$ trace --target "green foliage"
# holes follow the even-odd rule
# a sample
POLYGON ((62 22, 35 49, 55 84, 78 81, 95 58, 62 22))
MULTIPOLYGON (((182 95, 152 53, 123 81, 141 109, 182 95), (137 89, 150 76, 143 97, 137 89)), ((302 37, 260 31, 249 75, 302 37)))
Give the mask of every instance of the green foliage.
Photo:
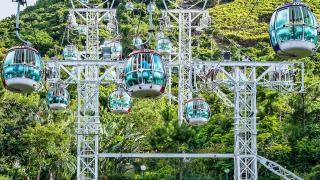
POLYGON ((5 176, 1 176, 0 174, 0 180, 9 180, 11 179, 5 176))

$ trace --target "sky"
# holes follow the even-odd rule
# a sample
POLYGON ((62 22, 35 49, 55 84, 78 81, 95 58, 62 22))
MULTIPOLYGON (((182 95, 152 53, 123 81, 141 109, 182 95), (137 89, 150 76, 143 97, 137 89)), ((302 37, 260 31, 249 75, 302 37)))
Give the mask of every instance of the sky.
MULTIPOLYGON (((1 0, 0 9, 0 20, 1 20, 12 15, 12 14, 16 14, 17 12, 17 7, 18 3, 16 2, 12 2, 12 0, 1 0)), ((30 6, 34 5, 37 0, 27 0, 28 7, 29 6, 30 6)), ((20 9, 22 10, 27 6, 20 6, 20 9)))

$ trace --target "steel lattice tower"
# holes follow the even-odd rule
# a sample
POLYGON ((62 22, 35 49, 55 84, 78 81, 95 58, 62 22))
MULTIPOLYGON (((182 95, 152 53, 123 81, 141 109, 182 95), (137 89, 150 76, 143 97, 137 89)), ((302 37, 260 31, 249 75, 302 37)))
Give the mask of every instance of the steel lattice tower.
POLYGON ((192 45, 191 47, 192 39, 192 30, 199 26, 196 26, 193 25, 194 22, 199 21, 200 17, 204 14, 208 14, 208 10, 200 10, 182 9, 177 10, 162 10, 162 16, 166 19, 169 17, 177 22, 178 22, 179 37, 178 46, 178 58, 179 80, 178 85, 179 83, 178 102, 178 111, 179 123, 181 124, 184 118, 183 113, 184 106, 187 101, 192 98, 192 94, 191 85, 192 81, 191 76, 191 67, 190 67, 192 59, 192 45))
MULTIPOLYGON (((234 151, 234 178, 238 180, 254 180, 258 179, 257 162, 258 160, 269 169, 275 173, 285 178, 301 179, 292 173, 286 170, 279 165, 257 155, 257 117, 256 96, 257 86, 261 80, 267 76, 268 80, 261 84, 273 89, 286 92, 294 92, 293 88, 292 79, 284 79, 279 75, 282 71, 281 67, 285 65, 286 72, 284 76, 288 77, 290 69, 287 68, 292 64, 275 64, 271 63, 267 65, 263 64, 255 65, 250 62, 238 64, 233 62, 225 62, 221 67, 219 62, 211 62, 206 64, 209 66, 207 73, 212 72, 216 78, 219 75, 225 78, 210 81, 205 80, 206 86, 211 86, 211 91, 214 91, 228 106, 232 106, 231 102, 219 88, 219 85, 232 82, 234 91, 234 151), (256 67, 267 67, 268 69, 261 74, 257 74, 256 67), (223 68, 228 66, 234 70, 233 74, 228 72, 223 68), (275 73, 279 77, 275 82, 271 80, 275 73), (251 70, 243 74, 240 70, 240 68, 251 70)), ((202 10, 193 10, 194 4, 185 9, 178 5, 174 5, 179 9, 172 10, 168 10, 165 0, 162 0, 167 10, 162 10, 163 19, 168 19, 169 16, 178 23, 179 33, 178 62, 179 74, 178 114, 181 125, 183 118, 184 105, 188 100, 192 98, 193 83, 196 84, 192 79, 192 75, 198 67, 194 62, 192 55, 192 30, 197 28, 193 22, 199 20, 200 16, 209 17, 208 11, 204 10, 207 1, 204 2, 204 6, 202 10)), ((208 26, 208 20, 200 19, 200 26, 208 26)), ((300 91, 303 91, 303 77, 300 91)), ((169 20, 167 26, 172 27, 169 20)))
MULTIPOLYGON (((99 77, 99 65, 93 65, 85 64, 81 66, 76 66, 77 70, 77 74, 75 78, 77 82, 78 100, 77 127, 77 179, 98 179, 98 166, 99 144, 99 126, 100 122, 99 117, 99 87, 101 79, 99 77)), ((75 8, 68 11, 73 14, 76 13, 86 24, 86 42, 85 51, 81 53, 81 58, 85 60, 98 61, 100 52, 99 50, 100 46, 99 35, 99 23, 108 12, 112 17, 115 16, 115 10, 107 9, 100 9, 96 7, 91 8, 88 6, 85 8, 75 8)))
POLYGON ((246 82, 240 78, 240 72, 238 67, 236 67, 235 71, 234 96, 234 116, 235 120, 234 129, 234 146, 235 161, 234 165, 235 169, 235 179, 257 179, 257 148, 256 150, 257 145, 256 140, 257 136, 256 115, 256 76, 255 67, 252 67, 252 71, 246 79, 251 80, 248 82, 246 82))
MULTIPOLYGON (((185 102, 192 97, 193 82, 192 73, 201 65, 205 65, 207 74, 212 74, 206 77, 205 86, 210 86, 215 93, 229 106, 232 106, 229 100, 218 87, 220 85, 233 84, 234 98, 234 142, 234 154, 186 154, 136 153, 99 153, 99 85, 105 83, 104 78, 112 69, 116 68, 118 76, 123 65, 123 61, 105 61, 99 60, 99 23, 106 14, 109 13, 115 16, 115 10, 107 9, 102 9, 86 7, 86 8, 71 9, 69 13, 75 13, 86 23, 87 31, 85 52, 81 52, 81 57, 80 61, 59 61, 55 59, 46 62, 47 66, 56 71, 64 71, 70 76, 65 80, 66 84, 77 84, 78 96, 77 131, 77 179, 98 179, 98 157, 125 157, 134 158, 138 157, 175 158, 197 158, 201 157, 214 158, 234 158, 235 161, 234 178, 238 180, 254 180, 258 179, 257 168, 257 160, 274 173, 286 179, 301 179, 276 163, 257 155, 257 146, 256 141, 257 131, 256 114, 257 110, 256 103, 256 91, 257 85, 269 87, 274 90, 283 92, 304 91, 304 63, 258 62, 231 62, 209 61, 197 61, 192 59, 192 30, 200 26, 194 24, 201 16, 205 17, 209 16, 208 11, 204 10, 181 9, 173 10, 168 10, 166 5, 166 9, 161 12, 165 18, 171 17, 178 23, 179 35, 178 63, 171 61, 171 57, 168 58, 168 66, 179 66, 179 95, 178 99, 180 124, 183 119, 183 110, 185 102), (298 83, 294 82, 293 72, 296 66, 300 66, 299 76, 302 80, 298 83), (101 76, 99 76, 99 66, 109 66, 110 68, 101 76), (70 66, 76 69, 76 74, 72 73, 64 66, 70 66), (226 71, 231 68, 233 72, 226 71), (294 89, 297 84, 301 85, 294 89)), ((206 21, 202 19, 199 24, 206 25, 206 21)), ((60 76, 51 78, 53 82, 60 76)), ((202 74, 200 78, 204 78, 202 74)), ((121 83, 121 79, 117 81, 121 83)))

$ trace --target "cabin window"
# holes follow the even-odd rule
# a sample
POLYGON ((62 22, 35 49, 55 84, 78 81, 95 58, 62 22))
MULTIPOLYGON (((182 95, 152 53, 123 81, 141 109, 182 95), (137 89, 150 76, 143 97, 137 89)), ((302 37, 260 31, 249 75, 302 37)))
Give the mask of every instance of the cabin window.
POLYGON ((304 23, 302 12, 300 7, 299 6, 297 7, 291 7, 290 9, 289 20, 290 18, 290 23, 296 23, 300 24, 304 23))
POLYGON ((6 57, 5 63, 5 67, 6 66, 13 64, 14 54, 15 56, 15 51, 12 51, 8 53, 6 57))
POLYGON ((289 14, 288 8, 284 9, 283 9, 278 12, 278 14, 276 22, 276 26, 277 28, 282 27, 287 24, 289 24, 288 18, 289 14))

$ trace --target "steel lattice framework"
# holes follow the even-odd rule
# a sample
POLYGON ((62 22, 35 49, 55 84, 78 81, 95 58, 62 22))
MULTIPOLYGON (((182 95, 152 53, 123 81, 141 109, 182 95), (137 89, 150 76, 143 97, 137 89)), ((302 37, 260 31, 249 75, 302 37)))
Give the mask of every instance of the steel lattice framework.
MULTIPOLYGON (((257 149, 257 115, 256 94, 258 85, 271 88, 283 92, 304 92, 304 64, 300 62, 250 62, 245 61, 229 62, 205 61, 196 61, 193 65, 194 69, 205 66, 205 74, 210 75, 205 77, 206 79, 204 86, 215 87, 211 90, 217 91, 220 87, 225 86, 234 92, 234 169, 234 179, 241 180, 257 180, 258 178, 257 162, 258 160, 271 171, 286 179, 302 179, 275 163, 262 157, 258 156, 257 149), (300 76, 300 80, 296 78, 300 76)), ((203 77, 202 73, 197 75, 203 77)))
MULTIPOLYGON (((99 126, 100 122, 99 117, 99 86, 101 79, 99 76, 99 64, 89 64, 81 63, 76 66, 76 74, 71 76, 77 84, 78 100, 77 127, 77 179, 98 179, 98 165, 99 143, 99 126)), ((85 51, 81 53, 81 59, 86 59, 91 61, 95 61, 99 60, 100 49, 99 32, 99 23, 107 14, 114 18, 116 11, 111 9, 101 9, 96 7, 90 8, 87 5, 87 8, 76 8, 69 10, 69 13, 76 14, 86 23, 86 42, 85 51)))
MULTIPOLYGON (((261 162, 267 168, 285 179, 302 179, 277 164, 258 155, 256 138, 257 134, 257 120, 256 93, 258 85, 267 87, 283 92, 300 92, 304 91, 304 64, 300 62, 257 62, 239 61, 235 62, 207 61, 199 61, 192 59, 192 45, 191 47, 192 29, 199 27, 193 22, 200 21, 200 26, 207 26, 208 22, 202 18, 210 16, 207 10, 192 10, 192 6, 186 10, 182 8, 175 10, 162 10, 163 17, 169 27, 173 27, 170 23, 169 17, 173 18, 178 23, 179 35, 179 46, 177 55, 171 62, 171 57, 168 57, 168 67, 179 66, 179 95, 178 99, 180 124, 183 119, 183 109, 184 103, 192 97, 192 89, 197 88, 192 85, 197 83, 192 81, 201 80, 201 85, 207 89, 213 91, 229 106, 234 106, 234 154, 141 154, 137 153, 133 154, 109 153, 99 153, 99 85, 111 83, 103 78, 111 71, 115 69, 119 75, 123 67, 124 61, 105 61, 99 60, 99 22, 108 13, 115 15, 115 10, 110 9, 88 8, 74 8, 70 10, 70 13, 75 13, 86 23, 87 31, 85 51, 80 53, 82 58, 77 61, 65 61, 51 60, 46 62, 47 67, 56 72, 64 71, 70 76, 63 81, 67 84, 77 84, 78 96, 77 131, 77 179, 98 179, 98 157, 129 157, 134 158, 138 157, 171 158, 234 158, 235 162, 234 169, 234 179, 241 180, 254 180, 258 179, 257 161, 261 162), (221 90, 221 86, 226 86, 234 92, 234 104, 221 90), (99 71, 100 66, 109 67, 100 77, 99 71), (205 70, 200 73, 195 70, 200 68, 205 70), (200 78, 192 78, 193 73, 200 78), (70 72, 71 67, 76 72, 70 72), (297 81, 296 76, 301 78, 297 81), (173 60, 178 58, 178 62, 173 60)), ((47 81, 53 82, 60 78, 58 74, 47 81)), ((122 79, 116 79, 115 83, 121 83, 122 79)))
MULTIPOLYGON (((178 113, 180 125, 183 121, 183 108, 185 104, 188 100, 192 98, 191 81, 190 74, 191 70, 190 66, 192 59, 192 45, 191 47, 192 39, 192 31, 199 25, 192 25, 196 22, 198 22, 201 17, 201 15, 208 14, 208 10, 200 10, 182 9, 177 10, 162 10, 163 19, 167 19, 169 18, 175 20, 178 24, 179 35, 178 48, 178 58, 179 80, 179 88, 178 103, 179 111, 178 113)), ((170 24, 167 24, 171 27, 174 27, 170 24)))
MULTIPOLYGON (((304 65, 299 63, 275 63, 229 62, 210 62, 206 64, 192 65, 194 61, 192 55, 192 30, 206 27, 210 22, 209 13, 204 9, 207 1, 205 1, 202 10, 196 10, 192 9, 196 5, 189 5, 186 9, 176 4, 177 9, 173 10, 168 10, 165 0, 162 0, 167 10, 162 10, 162 15, 169 28, 175 26, 170 23, 170 17, 178 22, 179 36, 179 47, 178 56, 179 78, 178 113, 181 124, 183 120, 184 103, 192 98, 192 90, 198 87, 192 87, 198 83, 193 82, 192 75, 197 74, 202 81, 201 82, 204 86, 213 91, 229 106, 234 106, 234 157, 235 161, 234 166, 234 178, 238 180, 254 180, 258 179, 257 160, 258 160, 257 147, 257 120, 256 93, 258 84, 269 87, 272 89, 284 92, 294 92, 296 85, 294 79, 296 71, 295 66, 300 65, 301 70, 301 77, 302 77, 298 91, 304 91, 304 65), (233 87, 234 95, 234 101, 233 105, 224 93, 219 88, 223 83, 233 87), (200 74, 195 73, 200 67, 207 66, 206 72, 200 74), (225 68, 230 68, 234 71, 228 72, 225 68), (200 23, 195 25, 194 21, 199 21, 200 23), (262 67, 267 69, 259 69, 262 67), (208 78, 208 75, 213 77, 208 78), (257 67, 259 70, 257 73, 257 67)), ((278 173, 283 171, 276 171, 277 174, 287 179, 289 176, 285 173, 278 173)), ((288 171, 290 175, 294 173, 288 171)), ((292 177, 300 178, 294 175, 292 177)))

